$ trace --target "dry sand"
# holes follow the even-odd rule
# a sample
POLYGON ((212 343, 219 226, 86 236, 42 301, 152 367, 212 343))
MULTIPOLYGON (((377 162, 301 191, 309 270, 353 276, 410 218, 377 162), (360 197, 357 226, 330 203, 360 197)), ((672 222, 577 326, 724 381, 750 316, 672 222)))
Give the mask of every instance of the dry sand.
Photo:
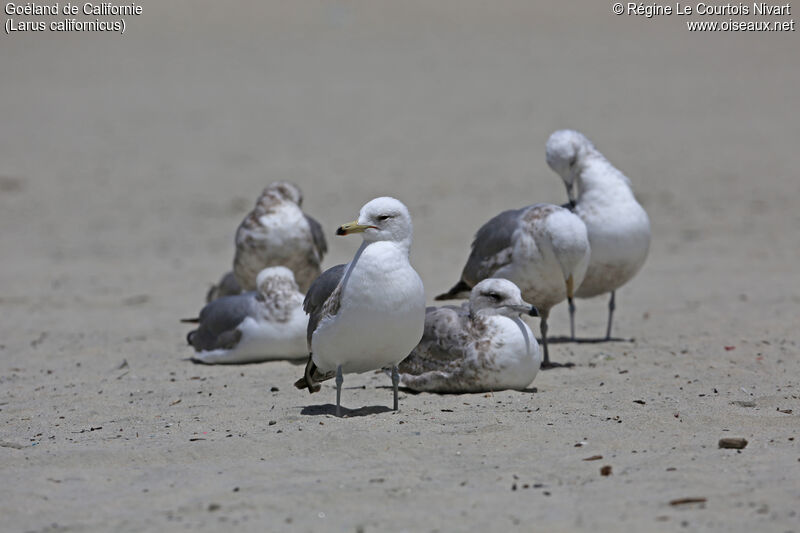
MULTIPOLYGON (((800 531, 800 364, 798 360, 800 104, 800 42, 794 33, 688 33, 683 17, 614 17, 609 2, 440 2, 236 3, 146 1, 142 16, 127 18, 126 34, 35 33, 0 36, 0 442, 0 511, 2 531, 216 530, 230 526, 253 531, 535 531, 800 531), (206 289, 231 263, 233 230, 262 187, 273 179, 293 179, 306 191, 306 207, 330 232, 329 267, 351 257, 359 239, 333 237, 333 229, 374 195, 393 194, 409 204, 417 228, 411 255, 431 297, 456 280, 476 227, 502 209, 565 198, 561 183, 544 162, 544 142, 553 129, 580 128, 630 177, 653 222, 653 246, 643 272, 619 293, 615 332, 636 342, 553 346, 554 358, 576 362, 576 368, 539 373, 535 392, 445 396, 401 394, 401 412, 390 412, 389 379, 382 375, 346 376, 343 405, 363 409, 344 419, 331 417, 332 386, 312 396, 291 387, 303 369, 288 363, 211 367, 190 364, 179 318, 198 312, 206 289), (717 449, 722 437, 745 437, 745 450, 717 449), (707 498, 706 503, 669 505, 680 498, 707 498)), ((605 299, 578 302, 578 333, 595 337, 605 330, 605 299)), ((551 331, 557 337, 568 332, 565 305, 553 311, 551 331)))

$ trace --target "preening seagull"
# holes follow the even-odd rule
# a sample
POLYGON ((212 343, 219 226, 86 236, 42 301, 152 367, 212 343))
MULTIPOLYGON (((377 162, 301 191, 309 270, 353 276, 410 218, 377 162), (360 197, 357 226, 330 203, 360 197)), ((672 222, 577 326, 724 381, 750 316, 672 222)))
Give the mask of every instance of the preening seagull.
POLYGON ((187 335, 187 342, 195 348, 194 361, 210 364, 223 363, 244 363, 280 359, 302 359, 308 355, 305 339, 307 318, 302 308, 303 295, 299 291, 292 272, 287 268, 281 266, 262 269, 257 278, 258 290, 219 298, 209 303, 201 310, 199 318, 182 320, 184 322, 199 323, 198 328, 187 335))
POLYGON ((279 180, 265 188, 252 211, 244 218, 236 232, 236 251, 233 264, 233 270, 236 280, 244 291, 254 290, 256 277, 265 267, 283 265, 293 271, 301 292, 306 292, 313 281, 320 275, 322 258, 327 251, 327 244, 320 224, 302 211, 302 193, 295 184, 279 180))
POLYGON ((529 328, 519 317, 520 313, 538 317, 537 308, 524 301, 518 287, 507 279, 489 278, 478 283, 471 291, 469 303, 461 306, 428 307, 426 311, 425 330, 421 342, 399 366, 401 383, 408 388, 419 391, 450 393, 470 393, 511 389, 522 390, 532 382, 542 363, 537 341, 529 328))
MULTIPOLYGON (((588 298, 610 292, 606 341, 611 339, 613 312, 615 308, 615 291, 629 281, 643 266, 648 253, 651 236, 649 218, 633 194, 629 179, 606 159, 583 134, 573 130, 560 130, 552 134, 546 144, 546 158, 549 166, 561 176, 566 187, 569 200, 574 206, 574 211, 586 225, 591 246, 591 256, 584 280, 575 293, 577 298, 588 298), (574 192, 576 186, 578 193, 576 198, 574 192)), ((575 306, 570 304, 571 323, 574 324, 575 306)), ((575 337, 573 325, 572 330, 573 341, 575 337)))
POLYGON ((363 242, 350 263, 333 267, 322 274, 311 286, 304 301, 304 308, 309 314, 307 337, 310 355, 303 378, 294 383, 297 388, 307 388, 312 393, 320 389, 319 382, 336 376, 337 391, 336 414, 341 415, 341 390, 344 373, 358 373, 391 366, 394 395, 394 410, 398 408, 398 379, 397 364, 410 353, 422 337, 425 318, 425 297, 422 281, 409 262, 409 250, 412 238, 412 222, 407 207, 395 198, 381 197, 370 201, 361 208, 358 220, 339 226, 337 235, 362 234, 363 242))
POLYGON ((532 303, 540 311, 540 330, 544 352, 543 369, 559 365, 550 361, 547 340, 548 325, 547 320, 552 307, 566 298, 571 300, 575 290, 582 282, 589 260, 590 247, 585 225, 578 217, 567 209, 551 204, 536 204, 520 209, 505 211, 491 219, 479 229, 472 244, 472 250, 458 283, 446 293, 437 296, 435 300, 443 300, 467 297, 467 292, 482 280, 491 277, 508 279, 519 287, 525 300, 532 303))

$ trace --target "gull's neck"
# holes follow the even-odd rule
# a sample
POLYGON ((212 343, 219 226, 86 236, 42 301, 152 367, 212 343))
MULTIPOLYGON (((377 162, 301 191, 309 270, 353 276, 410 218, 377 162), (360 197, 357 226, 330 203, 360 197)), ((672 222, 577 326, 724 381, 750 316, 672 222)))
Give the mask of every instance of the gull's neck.
POLYGON ((628 196, 633 200, 633 196, 628 178, 617 169, 598 151, 592 150, 582 158, 580 169, 576 178, 576 183, 579 191, 578 202, 600 195, 612 195, 619 198, 628 196))
POLYGON ((400 241, 363 241, 351 261, 348 265, 341 283, 343 292, 354 269, 364 253, 371 251, 389 252, 383 260, 395 265, 399 262, 403 262, 409 265, 409 252, 411 240, 407 239, 400 241))

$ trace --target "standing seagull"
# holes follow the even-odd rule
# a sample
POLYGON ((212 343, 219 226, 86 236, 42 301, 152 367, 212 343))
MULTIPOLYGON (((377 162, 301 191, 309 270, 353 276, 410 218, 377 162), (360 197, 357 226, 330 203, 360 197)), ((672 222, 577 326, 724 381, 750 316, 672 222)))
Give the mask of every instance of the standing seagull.
MULTIPOLYGON (((615 291, 630 280, 641 268, 647 256, 651 237, 650 224, 647 214, 634 196, 628 178, 608 161, 583 134, 573 130, 560 130, 552 134, 546 143, 546 158, 549 166, 561 176, 566 186, 569 200, 575 212, 586 225, 591 246, 591 257, 585 277, 574 296, 581 298, 589 298, 610 292, 608 321, 605 340, 611 340, 613 312, 615 308, 615 291), (578 190, 577 200, 574 194, 574 185, 578 190)), ((570 306, 570 323, 574 324, 575 304, 570 306)), ((572 339, 576 338, 572 327, 572 339)))
POLYGON ((521 289, 522 295, 538 309, 541 318, 540 329, 544 351, 543 369, 561 365, 550 361, 547 340, 548 325, 547 320, 552 307, 566 298, 572 300, 575 288, 580 287, 589 261, 590 247, 586 228, 581 219, 567 209, 551 204, 538 204, 519 209, 504 211, 490 220, 479 229, 472 244, 472 250, 458 283, 446 293, 437 296, 435 300, 445 300, 464 297, 481 280, 491 277, 504 278, 513 282, 521 289))
POLYGON ((541 359, 537 343, 529 327, 519 317, 520 313, 538 317, 538 309, 523 300, 519 288, 513 283, 505 279, 489 278, 478 283, 471 291, 469 303, 462 306, 429 307, 426 311, 425 331, 421 342, 399 366, 402 385, 418 391, 457 393, 495 391, 509 389, 522 390, 532 382, 540 367, 541 359))
POLYGON ((320 389, 319 382, 336 376, 337 398, 336 415, 341 416, 341 390, 344 373, 358 373, 391 366, 394 397, 393 409, 398 410, 398 363, 408 355, 422 337, 425 319, 425 295, 422 281, 409 262, 409 250, 412 238, 412 221, 406 206, 394 198, 382 197, 371 200, 362 207, 357 221, 344 224, 337 229, 338 236, 361 232, 364 241, 349 264, 336 266, 326 271, 314 282, 306 295, 303 308, 309 315, 307 338, 310 354, 304 376, 294 384, 298 389, 307 388, 312 393, 320 389))
POLYGON ((297 359, 305 357, 307 353, 304 336, 307 320, 301 306, 303 299, 291 271, 284 266, 265 268, 257 277, 258 290, 219 298, 212 301, 202 309, 198 318, 181 320, 185 322, 200 324, 186 336, 188 343, 194 347, 196 354, 191 358, 195 361, 209 364, 228 363, 246 363, 280 359, 297 359))
POLYGON ((314 280, 320 275, 322 258, 327 251, 327 245, 320 224, 302 211, 302 193, 294 183, 278 181, 265 188, 252 211, 244 218, 236 232, 236 251, 233 264, 235 280, 243 291, 255 290, 255 280, 259 272, 266 267, 282 265, 293 271, 301 292, 306 292, 314 280))

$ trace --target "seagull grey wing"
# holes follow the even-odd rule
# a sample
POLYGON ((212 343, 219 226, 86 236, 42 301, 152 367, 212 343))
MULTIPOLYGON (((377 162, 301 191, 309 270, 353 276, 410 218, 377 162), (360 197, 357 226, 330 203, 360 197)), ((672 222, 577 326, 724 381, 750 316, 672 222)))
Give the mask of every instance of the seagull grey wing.
POLYGON ((241 294, 242 290, 232 270, 225 273, 217 284, 212 286, 207 293, 206 302, 208 303, 224 296, 241 294))
POLYGON ((454 306, 434 307, 427 307, 423 338, 407 358, 403 360, 399 366, 399 370, 403 373, 414 375, 419 375, 426 372, 451 369, 458 366, 465 356, 465 350, 471 339, 471 332, 469 326, 469 317, 466 305, 461 307, 454 306))
POLYGON ((339 295, 338 288, 346 270, 347 264, 341 264, 333 267, 322 273, 311 285, 305 297, 303 304, 303 310, 309 314, 309 321, 307 331, 307 340, 310 348, 312 335, 321 319, 325 316, 333 314, 334 316, 338 310, 338 305, 339 295))
POLYGON ((311 234, 318 259, 321 262, 324 256, 328 252, 326 239, 321 224, 312 217, 306 214, 303 214, 310 228, 311 234))
POLYGON ((205 306, 200 313, 200 324, 197 330, 191 333, 188 338, 190 342, 197 352, 223 348, 228 349, 236 345, 241 335, 237 327, 249 316, 254 316, 257 311, 257 293, 252 292, 242 294, 223 297, 213 301, 205 306))
POLYGON ((518 227, 520 217, 527 208, 504 211, 491 219, 478 230, 472 244, 472 251, 462 273, 462 280, 473 286, 482 280, 492 276, 498 269, 510 263, 512 259, 513 244, 512 239, 514 233, 518 227))

